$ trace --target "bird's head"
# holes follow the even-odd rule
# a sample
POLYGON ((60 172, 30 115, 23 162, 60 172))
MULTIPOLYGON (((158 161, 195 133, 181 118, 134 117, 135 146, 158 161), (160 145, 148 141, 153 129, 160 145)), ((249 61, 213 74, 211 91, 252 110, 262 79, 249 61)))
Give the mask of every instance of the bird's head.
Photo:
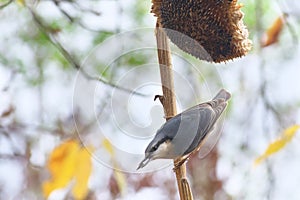
POLYGON ((145 166, 152 160, 158 159, 160 158, 169 159, 173 159, 177 156, 174 155, 173 146, 170 139, 162 140, 157 140, 157 138, 154 138, 150 143, 146 149, 145 152, 145 157, 141 162, 138 167, 137 170, 144 167, 145 166))

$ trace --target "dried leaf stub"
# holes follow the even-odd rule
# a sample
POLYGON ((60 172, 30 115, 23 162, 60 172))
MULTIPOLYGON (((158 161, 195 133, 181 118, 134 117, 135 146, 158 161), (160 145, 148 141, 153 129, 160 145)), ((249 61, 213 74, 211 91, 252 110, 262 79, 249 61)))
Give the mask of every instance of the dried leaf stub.
POLYGON ((152 0, 152 12, 158 17, 158 21, 165 30, 171 41, 184 51, 200 59, 208 61, 220 62, 243 56, 251 49, 251 42, 248 38, 248 32, 242 21, 243 15, 240 9, 241 5, 237 4, 237 0, 156 0, 152 0))

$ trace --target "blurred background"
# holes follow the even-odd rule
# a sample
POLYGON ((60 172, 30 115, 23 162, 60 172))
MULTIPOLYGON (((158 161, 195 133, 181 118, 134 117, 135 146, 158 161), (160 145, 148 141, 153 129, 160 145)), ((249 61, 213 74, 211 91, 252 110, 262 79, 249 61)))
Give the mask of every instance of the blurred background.
MULTIPOLYGON (((121 199, 179 199, 171 161, 165 160, 152 161, 144 170, 136 171, 137 164, 143 159, 145 148, 165 119, 161 104, 152 100, 157 93, 162 95, 154 31, 156 19, 151 12, 151 2, 142 0, 0 0, 0 188, 0 199, 121 199)), ((299 46, 300 26, 300 3, 295 0, 239 0, 243 5, 242 10, 245 14, 244 20, 254 46, 247 56, 220 64, 207 63, 192 57, 171 44, 178 113, 198 103, 209 100, 217 93, 220 88, 225 88, 232 93, 232 98, 217 131, 209 137, 209 141, 197 155, 193 155, 187 164, 187 173, 195 199, 264 199, 268 200, 299 199, 298 187, 300 180, 300 149, 299 144, 300 136, 296 133, 300 119, 300 97, 299 76, 300 50, 299 46), (268 147, 272 148, 262 161, 255 164, 255 160, 264 153, 268 147), (286 139, 291 127, 292 137, 286 139)))

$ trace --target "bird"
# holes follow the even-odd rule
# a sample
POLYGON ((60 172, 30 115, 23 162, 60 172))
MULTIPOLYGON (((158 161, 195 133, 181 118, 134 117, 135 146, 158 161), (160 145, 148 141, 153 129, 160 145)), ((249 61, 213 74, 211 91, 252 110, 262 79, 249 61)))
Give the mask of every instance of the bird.
POLYGON ((176 159, 181 158, 185 161, 192 153, 199 150, 201 146, 201 144, 209 134, 213 131, 217 121, 227 106, 228 101, 231 97, 230 93, 224 89, 221 89, 211 101, 204 102, 192 107, 173 117, 164 123, 157 131, 153 139, 148 145, 145 151, 145 158, 140 163, 137 168, 137 170, 143 168, 151 161, 157 159, 176 159))

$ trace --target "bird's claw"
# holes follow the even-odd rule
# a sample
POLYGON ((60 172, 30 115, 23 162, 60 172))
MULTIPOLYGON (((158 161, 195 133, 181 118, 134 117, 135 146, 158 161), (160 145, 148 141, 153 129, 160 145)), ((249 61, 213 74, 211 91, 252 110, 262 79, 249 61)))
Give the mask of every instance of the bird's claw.
POLYGON ((188 159, 188 157, 186 158, 181 159, 183 158, 179 159, 181 160, 177 160, 174 162, 174 166, 173 171, 175 171, 179 169, 188 159))

